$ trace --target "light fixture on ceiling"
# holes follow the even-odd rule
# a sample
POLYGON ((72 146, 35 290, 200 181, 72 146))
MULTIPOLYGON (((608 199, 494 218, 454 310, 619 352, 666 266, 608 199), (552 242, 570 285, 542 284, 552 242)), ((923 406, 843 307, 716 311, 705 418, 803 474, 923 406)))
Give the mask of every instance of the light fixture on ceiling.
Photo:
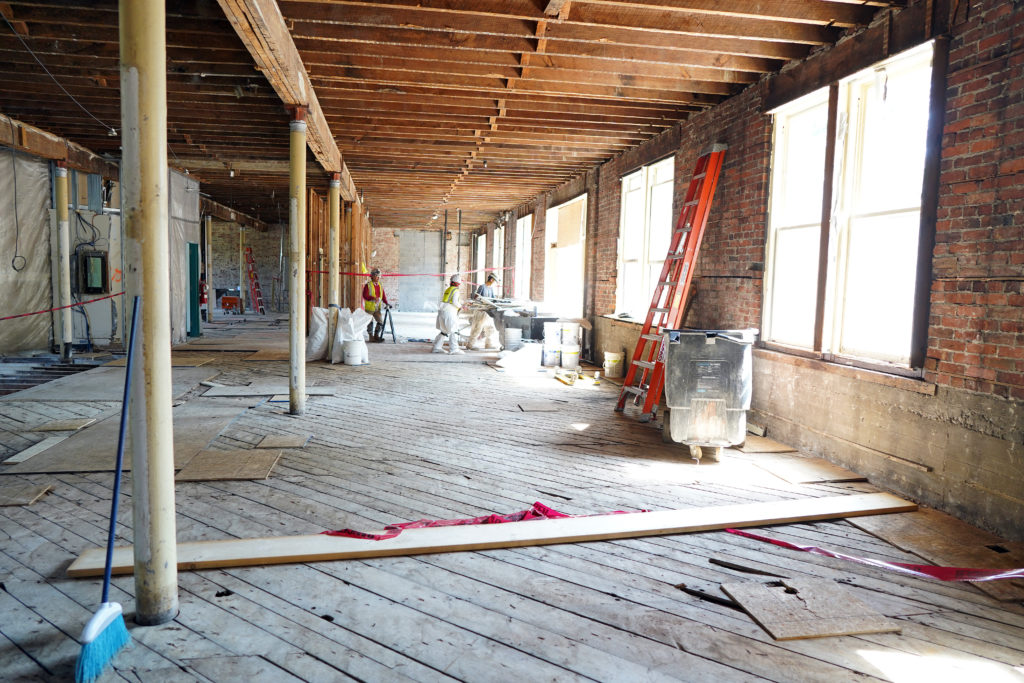
POLYGON ((230 168, 229 171, 229 176, 230 178, 234 178, 235 176, 235 170, 232 168, 230 168))
POLYGON ((483 161, 483 168, 485 168, 485 170, 488 166, 488 162, 485 158, 483 161))
POLYGON ((439 214, 436 210, 433 214, 431 219, 433 220, 437 220, 439 218, 439 214))

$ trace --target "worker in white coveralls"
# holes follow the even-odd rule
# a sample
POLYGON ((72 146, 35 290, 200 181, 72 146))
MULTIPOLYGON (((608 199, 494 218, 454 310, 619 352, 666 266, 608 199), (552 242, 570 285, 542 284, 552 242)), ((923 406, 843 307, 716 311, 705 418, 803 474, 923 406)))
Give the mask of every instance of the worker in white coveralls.
POLYGON ((436 326, 440 331, 434 340, 433 353, 442 353, 445 339, 447 337, 449 346, 448 354, 461 354, 465 352, 458 347, 459 337, 458 332, 459 326, 458 315, 461 304, 460 287, 462 279, 460 274, 454 273, 450 280, 450 285, 443 294, 436 320, 436 326))

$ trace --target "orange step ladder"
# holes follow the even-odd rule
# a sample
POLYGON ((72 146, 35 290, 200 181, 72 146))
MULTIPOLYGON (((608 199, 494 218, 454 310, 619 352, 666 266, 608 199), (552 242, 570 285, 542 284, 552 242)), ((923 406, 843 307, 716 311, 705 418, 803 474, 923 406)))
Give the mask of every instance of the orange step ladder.
POLYGON ((654 291, 651 305, 626 374, 615 410, 622 413, 628 399, 632 397, 634 405, 642 405, 641 422, 649 422, 654 416, 661 398, 665 377, 665 331, 680 328, 693 274, 694 266, 704 233, 709 212, 727 147, 723 144, 714 144, 697 161, 679 218, 671 237, 670 244, 659 281, 654 291))
POLYGON ((261 315, 265 315, 266 312, 261 288, 251 247, 246 247, 244 251, 249 282, 250 301, 254 309, 261 315))

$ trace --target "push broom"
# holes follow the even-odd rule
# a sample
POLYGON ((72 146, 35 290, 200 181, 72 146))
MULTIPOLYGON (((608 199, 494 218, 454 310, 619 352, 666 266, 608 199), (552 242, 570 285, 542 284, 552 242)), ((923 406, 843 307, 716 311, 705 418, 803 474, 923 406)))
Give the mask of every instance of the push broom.
POLYGON ((102 594, 102 604, 84 628, 81 640, 83 644, 76 666, 75 679, 77 683, 91 682, 98 678, 113 658, 130 640, 120 603, 108 601, 111 578, 112 556, 114 544, 127 423, 137 322, 141 299, 137 295, 133 301, 131 324, 126 363, 126 368, 119 436, 116 458, 115 474, 102 594))

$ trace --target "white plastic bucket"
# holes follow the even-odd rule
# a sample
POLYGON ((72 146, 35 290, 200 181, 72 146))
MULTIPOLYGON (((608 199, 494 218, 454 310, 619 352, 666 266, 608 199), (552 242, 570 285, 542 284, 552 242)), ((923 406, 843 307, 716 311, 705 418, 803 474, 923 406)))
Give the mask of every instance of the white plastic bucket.
POLYGON ((344 352, 343 357, 344 363, 348 365, 359 365, 368 363, 368 350, 365 341, 361 340, 344 341, 343 350, 344 352))
POLYGON ((604 354, 604 359, 603 370, 606 378, 620 378, 624 376, 624 352, 606 352, 604 354))
POLYGON ((522 334, 523 330, 520 328, 506 328, 504 332, 505 341, 504 345, 507 350, 516 351, 522 346, 522 334))
POLYGON ((545 345, 561 345, 561 323, 555 322, 545 322, 543 325, 543 337, 545 345))
POLYGON ((580 348, 578 345, 572 344, 574 345, 561 345, 561 356, 560 363, 562 368, 570 369, 574 369, 579 366, 580 348))
POLYGON ((579 345, 580 327, 580 323, 564 322, 561 325, 561 340, 564 345, 579 345))
POLYGON ((545 343, 542 354, 542 366, 547 367, 554 367, 559 365, 561 357, 561 351, 560 346, 556 345, 552 346, 545 343))

